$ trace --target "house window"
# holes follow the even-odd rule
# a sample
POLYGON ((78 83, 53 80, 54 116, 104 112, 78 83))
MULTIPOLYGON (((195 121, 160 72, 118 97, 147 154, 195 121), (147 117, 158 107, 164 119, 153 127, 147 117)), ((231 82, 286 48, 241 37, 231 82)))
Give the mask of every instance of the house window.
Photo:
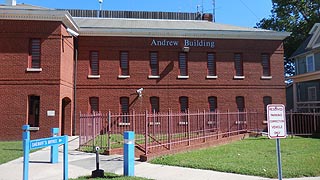
POLYGON ((128 56, 128 52, 124 51, 123 51, 121 52, 120 53, 120 70, 121 70, 120 74, 123 76, 129 76, 129 65, 128 56))
POLYGON ((28 117, 28 125, 30 125, 32 127, 39 127, 40 105, 40 96, 36 96, 32 95, 33 96, 29 96, 28 103, 29 101, 29 107, 28 105, 29 110, 28 117))
POLYGON ((317 101, 316 87, 314 86, 312 87, 308 87, 308 101, 317 101))
POLYGON ((158 53, 156 52, 150 52, 150 70, 151 76, 159 76, 159 72, 158 57, 158 53))
POLYGON ((91 51, 90 54, 90 75, 99 75, 99 52, 97 51, 91 51))
POLYGON ((244 97, 242 96, 237 96, 236 99, 237 108, 239 112, 244 112, 245 108, 245 104, 244 97))
POLYGON ((179 64, 180 76, 184 76, 184 77, 188 76, 187 67, 188 69, 187 64, 187 54, 185 53, 179 53, 179 64))
POLYGON ((97 97, 90 97, 89 99, 90 111, 91 113, 95 112, 99 112, 99 98, 97 97))
POLYGON ((28 67, 37 69, 41 67, 41 40, 39 39, 30 39, 29 44, 29 63, 28 67))
POLYGON ((208 53, 207 56, 207 66, 208 76, 216 76, 216 65, 215 54, 213 53, 208 53))
POLYGON ((234 74, 238 77, 240 77, 244 76, 243 69, 243 63, 242 54, 238 53, 235 53, 234 56, 234 60, 235 70, 236 74, 234 74))
POLYGON ((209 108, 210 112, 215 112, 217 108, 217 97, 213 96, 209 96, 211 97, 208 97, 209 108))
POLYGON ((263 71, 263 76, 271 76, 270 67, 270 55, 268 54, 261 54, 261 59, 263 71))
POLYGON ((120 109, 121 107, 120 111, 121 109, 122 121, 124 123, 129 123, 129 116, 128 118, 129 110, 129 97, 121 97, 120 100, 120 107, 121 105, 120 109))
POLYGON ((151 111, 153 113, 158 113, 159 111, 159 97, 158 97, 152 96, 154 97, 150 97, 151 111))
POLYGON ((315 71, 314 56, 313 54, 308 56, 307 55, 306 60, 307 72, 311 72, 315 71))
POLYGON ((272 104, 272 97, 268 96, 264 96, 263 98, 264 110, 265 121, 267 121, 267 106, 270 104, 272 104))

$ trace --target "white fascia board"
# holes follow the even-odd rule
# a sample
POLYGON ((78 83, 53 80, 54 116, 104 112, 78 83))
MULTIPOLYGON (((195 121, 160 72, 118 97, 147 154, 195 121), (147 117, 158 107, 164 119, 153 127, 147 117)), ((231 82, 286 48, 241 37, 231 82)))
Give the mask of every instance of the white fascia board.
POLYGON ((134 28, 136 29, 114 28, 98 28, 84 27, 80 27, 79 32, 81 36, 116 36, 139 37, 173 37, 180 38, 180 37, 184 38, 188 37, 189 38, 204 38, 227 39, 252 39, 275 40, 282 40, 289 36, 292 33, 286 32, 262 31, 239 31, 217 30, 185 30, 163 29, 142 29, 134 28))

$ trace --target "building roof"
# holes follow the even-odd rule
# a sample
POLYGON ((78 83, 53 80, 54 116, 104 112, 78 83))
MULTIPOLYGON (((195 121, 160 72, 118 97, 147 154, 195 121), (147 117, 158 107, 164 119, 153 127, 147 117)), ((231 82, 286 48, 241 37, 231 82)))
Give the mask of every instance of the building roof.
POLYGON ((0 5, 0 19, 23 20, 61 21, 69 28, 77 32, 82 36, 116 36, 149 37, 178 37, 201 38, 239 39, 257 39, 282 40, 291 34, 287 32, 279 32, 253 28, 241 27, 211 22, 204 20, 179 20, 157 19, 144 19, 120 18, 72 17, 69 12, 65 11, 44 8, 30 5, 21 4, 14 6, 8 6, 0 5))
POLYGON ((209 38, 219 38, 250 39, 273 39, 282 40, 290 34, 286 32, 279 32, 260 29, 235 26, 211 22, 203 20, 202 21, 196 20, 178 20, 156 19, 142 19, 120 18, 97 18, 73 17, 79 28, 80 35, 93 36, 101 36, 105 35, 114 36, 133 36, 156 37, 186 37, 209 38))

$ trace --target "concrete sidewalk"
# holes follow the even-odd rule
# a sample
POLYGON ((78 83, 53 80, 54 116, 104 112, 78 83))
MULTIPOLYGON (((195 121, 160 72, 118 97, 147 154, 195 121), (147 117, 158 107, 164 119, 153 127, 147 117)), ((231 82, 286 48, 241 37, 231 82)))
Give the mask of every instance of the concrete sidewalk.
MULTIPOLYGON (((226 173, 204 170, 168 166, 149 164, 151 163, 144 163, 136 161, 135 168, 135 176, 144 177, 157 180, 210 180, 214 179, 221 180, 262 180, 267 178, 226 173)), ((50 148, 45 148, 30 154, 29 175, 29 180, 58 180, 63 178, 63 159, 62 146, 59 149, 59 163, 55 164, 50 164, 50 148)), ((91 173, 95 168, 95 154, 76 151, 79 142, 77 137, 69 137, 69 178, 75 178, 81 176, 91 175, 91 173)), ((21 180, 23 175, 23 157, 4 164, 0 165, 0 180, 21 180)), ((122 175, 123 173, 123 157, 120 155, 114 155, 108 156, 100 155, 100 169, 102 169, 106 172, 110 172, 122 175)), ((314 178, 303 178, 289 179, 292 180, 320 180, 319 176, 314 178)))

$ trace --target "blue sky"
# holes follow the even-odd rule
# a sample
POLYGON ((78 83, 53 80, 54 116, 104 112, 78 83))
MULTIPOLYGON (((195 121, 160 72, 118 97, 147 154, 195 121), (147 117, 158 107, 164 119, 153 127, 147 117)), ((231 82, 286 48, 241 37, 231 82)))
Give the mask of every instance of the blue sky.
MULTIPOLYGON (((272 5, 271 0, 216 0, 216 23, 228 24, 247 27, 253 27, 263 18, 268 18, 271 14, 272 5)), ((103 0, 102 6, 104 10, 119 10, 162 11, 185 12, 197 12, 197 7, 201 11, 212 13, 213 9, 212 0, 103 0)), ((18 4, 24 3, 51 8, 76 9, 99 9, 99 0, 17 0, 18 4)), ((4 3, 6 0, 0 0, 0 3, 4 3)))

